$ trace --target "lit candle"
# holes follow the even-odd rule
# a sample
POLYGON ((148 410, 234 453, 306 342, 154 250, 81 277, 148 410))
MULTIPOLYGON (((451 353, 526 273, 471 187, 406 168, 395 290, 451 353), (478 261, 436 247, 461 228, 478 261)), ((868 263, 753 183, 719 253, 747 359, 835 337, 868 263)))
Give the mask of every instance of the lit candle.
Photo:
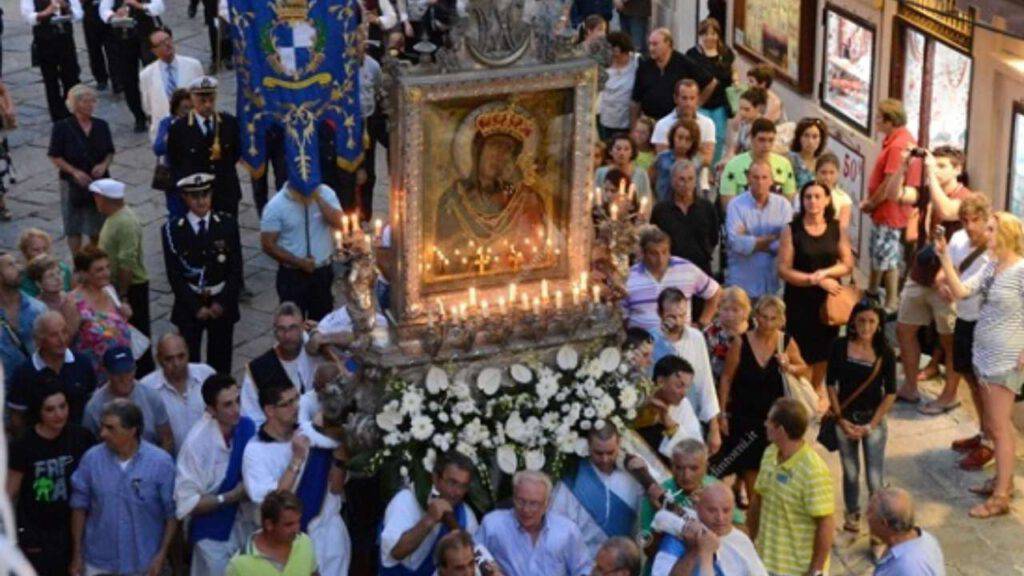
POLYGON ((595 188, 595 199, 597 205, 603 205, 603 189, 599 186, 595 188))
POLYGON ((350 223, 348 215, 344 214, 343 213, 341 222, 342 226, 342 231, 343 235, 350 235, 351 231, 350 223))
POLYGON ((572 301, 574 306, 578 306, 580 299, 580 286, 573 282, 572 289, 572 301))
POLYGON ((533 314, 539 317, 541 304, 540 298, 534 297, 532 302, 533 314))
POLYGON ((489 317, 489 302, 485 299, 481 303, 481 313, 483 318, 486 319, 489 317))
POLYGON ((334 234, 337 250, 340 251, 343 249, 343 236, 341 230, 335 230, 334 234))
POLYGON ((618 189, 618 194, 620 197, 626 194, 626 182, 624 178, 620 179, 618 189))
POLYGON ((595 304, 599 304, 601 302, 600 298, 601 294, 601 289, 600 285, 596 284, 592 287, 593 301, 595 304))
POLYGON ((468 291, 468 296, 469 306, 475 308, 477 305, 477 293, 476 288, 471 286, 468 291))
POLYGON ((508 294, 509 302, 514 304, 516 297, 517 289, 516 284, 513 282, 508 285, 508 294))
POLYGON ((640 199, 640 213, 642 218, 646 218, 648 198, 646 196, 640 199))
POLYGON ((499 297, 498 304, 499 310, 499 314, 504 317, 507 313, 507 306, 504 297, 499 297))
POLYGON ((520 295, 520 303, 521 309, 525 312, 529 310, 529 300, 528 295, 524 293, 520 295))
POLYGON ((370 253, 372 249, 372 240, 370 236, 364 234, 364 238, 366 253, 370 253))
POLYGON ((382 235, 383 225, 382 219, 377 218, 374 223, 374 236, 376 239, 380 239, 382 235))
POLYGON ((443 302, 440 298, 436 298, 436 304, 439 316, 442 321, 444 320, 445 316, 445 308, 443 302))
POLYGON ((631 204, 632 202, 635 197, 636 192, 634 191, 636 190, 635 186, 636 185, 631 183, 629 187, 628 198, 631 204))
POLYGON ((546 303, 549 299, 549 287, 547 279, 542 279, 541 284, 541 300, 546 303))
POLYGON ((468 320, 468 306, 466 302, 460 303, 459 310, 460 316, 462 320, 468 320))
POLYGON ((617 204, 613 203, 610 207, 610 219, 615 222, 618 218, 619 209, 617 204))
POLYGON ((450 314, 453 320, 456 321, 459 319, 459 311, 458 307, 454 303, 450 308, 450 314))
POLYGON ((580 289, 585 290, 587 286, 588 282, 588 271, 583 271, 580 275, 580 289))
POLYGON ((555 291, 555 306, 556 310, 561 310, 563 306, 563 294, 560 289, 555 291))

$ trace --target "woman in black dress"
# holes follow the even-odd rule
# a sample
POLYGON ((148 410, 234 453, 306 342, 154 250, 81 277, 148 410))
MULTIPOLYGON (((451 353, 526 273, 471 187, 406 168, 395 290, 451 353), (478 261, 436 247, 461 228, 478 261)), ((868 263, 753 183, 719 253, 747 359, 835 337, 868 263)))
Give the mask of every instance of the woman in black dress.
POLYGON ((787 308, 787 331, 797 342, 805 360, 812 368, 811 381, 819 396, 819 412, 828 409, 828 399, 824 385, 827 363, 833 342, 838 335, 838 327, 829 326, 821 321, 819 311, 827 296, 840 290, 840 279, 850 274, 853 264, 852 252, 847 238, 835 217, 829 187, 811 181, 802 187, 800 193, 800 207, 789 227, 783 229, 779 242, 778 261, 778 273, 785 283, 784 298, 787 308))
POLYGON ((71 561, 71 477, 85 451, 95 443, 91 432, 69 421, 69 409, 67 399, 55 375, 41 375, 28 399, 28 415, 32 424, 19 439, 12 444, 6 490, 9 498, 15 502, 15 511, 18 528, 18 544, 39 576, 65 576, 71 561))
POLYGON ((773 402, 784 395, 783 370, 793 375, 806 377, 811 370, 803 360, 798 343, 783 332, 787 307, 779 296, 767 295, 759 299, 754 308, 756 328, 735 338, 727 355, 718 391, 722 405, 719 420, 724 445, 712 461, 710 469, 712 474, 720 478, 735 473, 739 475, 748 494, 752 494, 763 454, 768 445, 764 424, 773 402))

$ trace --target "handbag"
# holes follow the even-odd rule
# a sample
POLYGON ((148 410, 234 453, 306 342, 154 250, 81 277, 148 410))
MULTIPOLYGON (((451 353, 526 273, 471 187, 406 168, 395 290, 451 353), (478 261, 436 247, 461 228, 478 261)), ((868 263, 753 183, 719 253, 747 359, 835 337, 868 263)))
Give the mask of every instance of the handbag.
POLYGON ((172 177, 170 167, 158 162, 155 167, 151 184, 152 189, 169 192, 173 189, 172 177))
MULTIPOLYGON (((818 415, 818 403, 819 397, 813 386, 806 378, 800 377, 790 374, 784 370, 780 366, 779 371, 783 380, 784 396, 795 399, 803 405, 812 420, 816 420, 818 415)), ((777 352, 781 354, 785 353, 785 338, 780 338, 777 352)))
POLYGON ((822 417, 819 430, 817 436, 817 441, 825 448, 829 451, 836 451, 838 448, 838 438, 837 425, 842 413, 866 388, 878 376, 883 358, 877 357, 871 373, 860 385, 839 407, 838 414, 828 413, 822 417))
MULTIPOLYGON (((137 360, 144 356, 151 346, 150 338, 133 325, 127 322, 129 334, 131 351, 134 359, 137 360)), ((122 303, 113 286, 107 285, 103 289, 113 301, 118 309, 122 308, 122 303)))
POLYGON ((828 294, 819 311, 821 322, 829 326, 842 326, 848 323, 850 316, 855 305, 861 298, 861 290, 855 286, 851 285, 842 285, 839 292, 835 294, 828 294))

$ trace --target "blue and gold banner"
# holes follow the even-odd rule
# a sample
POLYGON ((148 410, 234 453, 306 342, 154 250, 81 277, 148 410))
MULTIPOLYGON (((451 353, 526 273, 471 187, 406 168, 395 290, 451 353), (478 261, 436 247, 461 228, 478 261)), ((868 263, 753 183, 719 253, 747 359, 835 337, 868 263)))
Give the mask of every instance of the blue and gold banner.
POLYGON ((338 166, 349 171, 355 170, 363 158, 363 126, 359 100, 359 68, 356 50, 356 30, 358 23, 358 0, 230 0, 231 25, 237 60, 237 112, 242 131, 243 159, 257 175, 265 170, 266 158, 265 136, 269 127, 277 123, 284 131, 289 186, 305 195, 310 195, 322 181, 317 131, 323 122, 330 122, 335 127, 335 143, 338 166))

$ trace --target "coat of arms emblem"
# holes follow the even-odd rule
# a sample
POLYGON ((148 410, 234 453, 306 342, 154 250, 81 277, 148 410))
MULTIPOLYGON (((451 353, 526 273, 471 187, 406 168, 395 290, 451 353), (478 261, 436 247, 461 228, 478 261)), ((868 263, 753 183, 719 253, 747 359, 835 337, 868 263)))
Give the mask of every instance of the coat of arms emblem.
POLYGON ((262 31, 261 38, 262 49, 275 73, 297 80, 313 73, 318 69, 324 60, 324 48, 326 44, 326 26, 309 18, 310 5, 308 0, 279 0, 271 6, 277 17, 273 23, 268 23, 262 31))

